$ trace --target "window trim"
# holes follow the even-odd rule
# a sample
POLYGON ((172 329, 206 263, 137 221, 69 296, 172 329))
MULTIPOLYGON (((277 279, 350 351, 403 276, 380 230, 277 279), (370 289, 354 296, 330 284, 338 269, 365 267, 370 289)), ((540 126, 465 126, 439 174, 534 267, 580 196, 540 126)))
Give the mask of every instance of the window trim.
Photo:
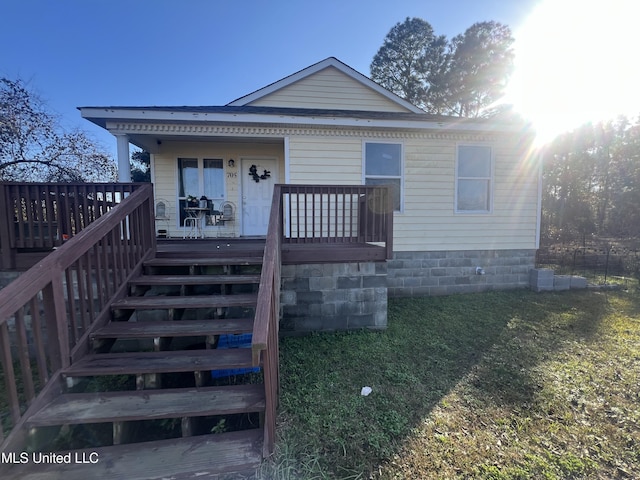
POLYGON ((489 215, 493 214, 494 202, 495 180, 495 163, 494 148, 492 144, 484 143, 457 143, 455 155, 454 200, 454 214, 485 215, 489 215), (459 177, 459 155, 460 147, 482 147, 489 148, 489 152, 490 170, 489 177, 459 177), (489 184, 488 199, 488 210, 462 210, 458 208, 458 192, 459 180, 488 180, 489 184))
POLYGON ((362 178, 361 176, 362 185, 366 185, 366 178, 379 179, 400 179, 400 205, 398 210, 393 211, 397 213, 403 213, 405 206, 404 197, 405 183, 404 179, 405 167, 404 169, 405 159, 404 143, 401 141, 395 141, 373 140, 363 139, 362 142, 362 178), (379 144, 400 145, 400 176, 378 175, 366 175, 366 144, 379 144))

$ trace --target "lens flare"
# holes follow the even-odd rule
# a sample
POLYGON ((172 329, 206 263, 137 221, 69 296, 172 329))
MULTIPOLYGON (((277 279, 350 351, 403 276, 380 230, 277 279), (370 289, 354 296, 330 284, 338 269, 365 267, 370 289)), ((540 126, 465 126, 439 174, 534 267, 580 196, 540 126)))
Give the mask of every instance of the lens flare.
POLYGON ((545 0, 536 7, 522 27, 515 32, 516 69, 510 83, 505 101, 514 105, 515 110, 532 121, 537 131, 537 144, 542 145, 560 134, 587 122, 611 119, 622 114, 633 118, 640 114, 640 63, 635 60, 634 46, 637 42, 634 26, 640 12, 640 3, 630 0, 583 1, 567 0, 545 0))

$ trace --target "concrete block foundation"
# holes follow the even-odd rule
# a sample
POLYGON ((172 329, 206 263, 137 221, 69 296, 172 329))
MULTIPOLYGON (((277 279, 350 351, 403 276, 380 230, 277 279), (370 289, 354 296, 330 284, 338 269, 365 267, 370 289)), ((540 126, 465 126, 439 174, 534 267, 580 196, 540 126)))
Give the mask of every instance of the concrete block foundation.
POLYGON ((384 329, 387 325, 387 281, 386 264, 377 262, 356 262, 352 263, 283 265, 281 272, 281 332, 287 334, 300 334, 315 331, 328 331, 358 329, 384 329))
POLYGON ((528 287, 530 283, 529 272, 535 265, 535 250, 474 250, 468 251, 402 252, 396 252, 393 259, 387 262, 388 274, 387 284, 390 296, 447 295, 461 293, 474 293, 493 290, 501 290, 528 287))

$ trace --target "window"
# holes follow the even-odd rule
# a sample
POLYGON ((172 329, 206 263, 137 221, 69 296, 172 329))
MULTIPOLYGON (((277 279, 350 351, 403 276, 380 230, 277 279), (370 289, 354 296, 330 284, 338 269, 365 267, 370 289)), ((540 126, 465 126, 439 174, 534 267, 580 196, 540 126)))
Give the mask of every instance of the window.
POLYGON ((364 181, 365 185, 391 185, 394 204, 394 209, 400 212, 402 204, 402 145, 389 143, 365 143, 364 152, 364 181))
POLYGON ((460 145, 457 150, 456 181, 456 212, 465 213, 489 213, 491 209, 492 181, 492 152, 490 146, 466 146, 460 145))
POLYGON ((184 210, 187 196, 193 196, 199 199, 203 195, 217 207, 223 202, 225 197, 224 192, 224 171, 222 159, 212 159, 178 158, 178 176, 179 180, 178 193, 180 221, 180 225, 183 225, 185 215, 184 210))

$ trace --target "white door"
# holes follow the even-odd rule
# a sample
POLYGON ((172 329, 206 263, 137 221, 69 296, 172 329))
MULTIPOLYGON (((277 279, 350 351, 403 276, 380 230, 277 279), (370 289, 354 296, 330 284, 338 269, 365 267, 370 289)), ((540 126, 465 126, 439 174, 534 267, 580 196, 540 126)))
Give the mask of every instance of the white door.
POLYGON ((265 236, 267 231, 274 185, 278 178, 278 164, 276 159, 252 158, 241 158, 241 182, 242 236, 265 236))

